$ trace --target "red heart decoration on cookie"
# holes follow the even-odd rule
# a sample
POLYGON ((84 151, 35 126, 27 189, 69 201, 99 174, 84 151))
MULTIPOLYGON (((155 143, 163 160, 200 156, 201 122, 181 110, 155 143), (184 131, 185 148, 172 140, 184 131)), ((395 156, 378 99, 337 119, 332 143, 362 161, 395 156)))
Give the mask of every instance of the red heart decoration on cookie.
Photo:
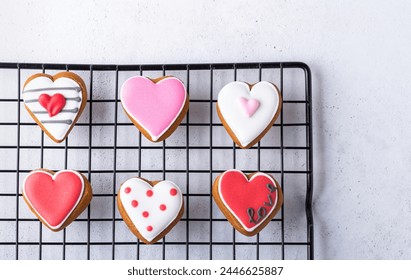
POLYGON ((23 188, 23 194, 27 202, 46 223, 50 228, 55 229, 60 227, 66 220, 78 204, 83 194, 84 186, 84 182, 80 174, 70 170, 66 170, 55 173, 54 175, 42 170, 37 170, 32 172, 31 172, 25 180, 23 188))
POLYGON ((229 221, 235 220, 233 226, 241 232, 247 235, 254 235, 261 229, 260 226, 268 223, 267 219, 271 219, 279 209, 282 203, 282 194, 275 180, 270 176, 264 173, 258 172, 247 176, 242 172, 238 170, 228 170, 218 177, 213 189, 213 195, 221 209, 222 206, 223 214, 226 210, 229 214, 227 217, 229 221))
POLYGON ((40 105, 46 109, 50 117, 52 117, 56 115, 61 112, 61 111, 64 107, 66 103, 66 99, 65 98, 62 94, 58 93, 51 96, 48 94, 44 93, 39 96, 39 100, 40 105))

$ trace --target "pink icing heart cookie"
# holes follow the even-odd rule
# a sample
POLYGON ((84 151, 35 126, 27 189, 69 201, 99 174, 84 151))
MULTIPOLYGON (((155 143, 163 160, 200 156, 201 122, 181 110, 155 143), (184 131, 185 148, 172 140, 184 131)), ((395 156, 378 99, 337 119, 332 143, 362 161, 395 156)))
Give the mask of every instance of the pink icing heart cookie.
POLYGON ((55 173, 45 169, 38 169, 29 173, 25 179, 23 185, 23 197, 30 209, 39 219, 42 223, 53 231, 58 231, 66 227, 80 215, 89 204, 92 198, 92 190, 88 181, 81 173, 70 170, 63 170, 55 173))
POLYGON ((30 115, 46 134, 54 141, 58 143, 62 142, 68 135, 80 116, 86 105, 87 99, 87 92, 85 84, 81 77, 71 72, 61 72, 53 76, 41 73, 30 76, 26 81, 24 85, 22 94, 25 106, 30 115))
POLYGON ((180 219, 184 211, 183 198, 180 190, 172 181, 157 181, 151 182, 141 178, 131 178, 122 184, 118 192, 117 200, 119 211, 123 219, 134 235, 135 235, 146 244, 150 244, 154 243, 165 236, 174 226, 180 219))
POLYGON ((236 230, 247 236, 253 236, 262 230, 276 214, 280 209, 283 202, 283 197, 281 189, 277 182, 269 175, 261 172, 258 172, 247 175, 238 170, 228 170, 218 176, 214 182, 212 191, 213 197, 220 209, 236 230))
POLYGON ((170 76, 161 77, 156 79, 152 79, 140 76, 136 76, 130 78, 123 83, 121 90, 121 101, 123 108, 130 119, 146 138, 153 142, 158 142, 162 141, 172 134, 181 122, 188 111, 189 101, 185 86, 180 80, 174 77, 170 76))
POLYGON ((217 104, 217 112, 219 117, 227 131, 235 143, 242 148, 248 148, 256 144, 268 131, 273 125, 281 110, 282 104, 282 99, 279 91, 276 86, 269 82, 263 81, 252 85, 242 82, 232 82, 223 87, 219 93, 217 104))

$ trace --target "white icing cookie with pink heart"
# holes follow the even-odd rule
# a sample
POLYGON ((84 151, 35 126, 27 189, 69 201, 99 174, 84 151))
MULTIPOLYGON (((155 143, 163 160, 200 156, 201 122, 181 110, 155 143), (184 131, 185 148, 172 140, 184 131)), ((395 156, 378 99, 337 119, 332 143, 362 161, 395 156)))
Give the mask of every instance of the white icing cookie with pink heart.
POLYGON ((62 142, 68 135, 83 111, 87 101, 87 93, 84 81, 77 75, 71 72, 61 72, 53 76, 41 73, 30 76, 25 83, 22 94, 25 106, 30 115, 46 134, 54 141, 58 143, 62 142))
POLYGON ((185 116, 188 110, 189 104, 189 99, 184 84, 177 78, 170 76, 161 77, 156 79, 152 79, 140 76, 136 76, 130 78, 123 83, 121 90, 121 101, 123 108, 130 119, 146 138, 153 142, 159 142, 164 140, 174 132, 185 116))
POLYGON ((244 82, 232 82, 224 86, 219 93, 217 103, 217 112, 224 126, 236 144, 242 148, 248 148, 256 144, 268 131, 273 125, 281 110, 282 104, 281 94, 276 86, 269 82, 264 81, 251 85, 244 82))
POLYGON ((174 226, 180 219, 184 212, 183 197, 179 188, 172 181, 157 181, 151 182, 141 178, 132 178, 122 184, 118 192, 117 200, 119 211, 123 219, 132 232, 143 242, 149 244, 154 243, 165 236, 174 226))

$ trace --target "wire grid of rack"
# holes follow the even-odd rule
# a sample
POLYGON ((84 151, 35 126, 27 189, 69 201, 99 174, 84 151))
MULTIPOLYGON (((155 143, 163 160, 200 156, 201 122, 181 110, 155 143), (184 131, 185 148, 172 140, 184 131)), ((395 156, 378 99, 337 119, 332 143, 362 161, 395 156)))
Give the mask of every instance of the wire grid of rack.
MULTIPOLYGON (((216 252, 216 248, 231 252, 230 259, 244 258, 261 259, 261 250, 278 251, 272 258, 281 259, 288 259, 288 248, 303 248, 304 254, 298 254, 298 258, 314 259, 314 249, 312 204, 313 182, 313 160, 311 78, 310 68, 305 64, 299 62, 261 63, 130 65, 41 64, 13 63, 0 63, 0 71, 10 71, 17 76, 13 95, 5 97, 0 92, 0 108, 11 104, 16 106, 16 119, 11 121, 0 120, 0 129, 12 128, 16 130, 14 139, 9 140, 8 144, 0 143, 0 149, 5 156, 10 151, 15 152, 15 168, 0 168, 0 176, 11 176, 15 178, 13 191, 4 191, 5 187, 0 187, 0 199, 12 200, 12 204, 15 209, 14 217, 0 210, 0 247, 9 252, 4 258, 25 259, 27 250, 35 251, 33 259, 45 259, 45 250, 49 247, 59 247, 59 259, 68 259, 67 252, 69 247, 82 246, 86 248, 86 253, 80 258, 89 259, 101 258, 92 254, 95 247, 103 246, 110 248, 106 258, 118 259, 117 248, 124 247, 128 250, 133 250, 133 259, 143 259, 143 251, 150 246, 157 252, 157 258, 163 259, 176 258, 169 254, 168 247, 175 246, 178 256, 187 259, 197 258, 208 259, 222 258, 216 252), (232 145, 220 145, 212 133, 223 126, 218 120, 214 121, 216 114, 214 109, 218 92, 214 85, 218 71, 225 71, 230 81, 239 80, 238 72, 243 71, 242 80, 247 81, 248 71, 253 71, 255 81, 268 80, 277 84, 283 96, 283 111, 287 105, 300 105, 290 113, 303 115, 303 121, 286 122, 282 112, 273 128, 278 138, 278 143, 262 143, 264 139, 250 149, 253 153, 252 161, 256 160, 256 165, 245 172, 261 171, 273 174, 282 186, 285 197, 285 201, 280 213, 269 223, 275 225, 275 229, 265 229, 254 238, 243 238, 231 228, 224 217, 214 215, 217 210, 211 195, 211 183, 218 174, 225 171, 217 167, 213 159, 216 155, 232 153, 230 168, 239 168, 238 156, 241 151, 230 139, 232 145), (79 222, 84 229, 85 239, 80 241, 68 240, 67 231, 70 227, 64 230, 58 240, 47 240, 48 230, 33 216, 25 217, 21 213, 25 206, 22 199, 21 188, 22 177, 32 170, 22 167, 22 153, 28 150, 39 151, 34 160, 38 163, 37 168, 45 167, 45 151, 65 151, 58 160, 64 161, 64 168, 70 167, 69 154, 73 148, 87 154, 86 167, 76 169, 86 175, 94 188, 97 183, 92 176, 102 174, 112 177, 111 190, 107 193, 94 193, 92 205, 95 199, 103 197, 112 201, 109 211, 112 215, 107 218, 94 218, 89 207, 72 225, 79 222), (141 133, 136 130, 138 144, 126 146, 119 143, 119 130, 123 127, 134 127, 128 120, 122 121, 118 119, 122 112, 119 100, 120 75, 127 73, 131 75, 172 75, 174 71, 178 72, 186 85, 190 98, 190 111, 175 133, 180 133, 185 140, 183 145, 171 146, 167 145, 167 140, 157 145, 144 144, 141 133), (38 144, 24 145, 22 130, 27 127, 36 127, 35 122, 22 120, 24 109, 20 93, 24 82, 23 71, 35 71, 33 72, 70 71, 86 73, 88 76, 85 81, 88 85, 88 120, 80 119, 75 127, 82 127, 87 135, 86 144, 73 146, 72 135, 60 145, 50 145, 42 132, 31 137, 40 137, 38 144), (153 245, 145 245, 137 240, 119 241, 116 235, 122 221, 117 212, 115 201, 118 184, 117 175, 140 176, 146 173, 156 174, 164 180, 172 173, 185 178, 184 192, 186 213, 178 224, 182 229, 179 239, 172 241, 168 236, 153 245), (303 176, 297 185, 303 190, 299 203, 305 205, 297 215, 303 218, 304 226, 299 228, 299 240, 287 240, 286 230, 296 230, 292 224, 295 220, 287 221, 287 195, 295 190, 287 185, 286 176, 303 176), (114 91, 111 98, 100 98, 95 92, 95 75, 102 72, 114 75, 114 91), (285 88, 284 80, 289 70, 303 71, 302 80, 298 81, 302 95, 296 99, 288 99, 289 92, 285 88), (110 150, 113 169, 101 170, 92 165, 93 151, 103 149, 110 150), (122 151, 137 151, 138 156, 137 167, 133 169, 118 169, 118 153, 122 151), (103 123, 93 119, 94 109, 101 104, 114 104, 114 120, 103 123), (101 147, 92 139, 93 130, 99 127, 112 128, 112 145, 101 147), (190 144, 190 128, 199 127, 209 130, 208 145, 201 146, 190 144), (111 224, 111 240, 97 241, 92 238, 96 231, 92 224, 102 222, 111 224), (202 98, 193 97, 191 80, 194 73, 205 77, 200 80, 209 85, 202 98), (142 158, 156 151, 161 153, 161 167, 147 170, 142 165, 142 158), (289 151, 303 154, 303 169, 287 168, 285 154, 289 151), (191 116, 194 104, 201 106, 209 106, 208 123, 197 123, 191 116), (302 144, 295 146, 288 144, 286 128, 302 127, 302 144), (170 159, 165 154, 174 149, 184 157, 184 168, 169 167, 165 161, 170 159), (189 179, 199 173, 209 178, 205 193, 198 193, 189 179), (208 217, 195 217, 193 212, 196 207, 196 196, 205 199, 208 206, 208 217), (200 160, 208 161, 208 168, 202 169, 193 168, 190 163, 199 160, 190 152, 195 149, 199 149, 207 155, 200 160), (38 231, 32 239, 25 240, 22 227, 23 223, 34 223, 38 231), (193 222, 204 226, 208 229, 203 240, 195 240, 190 233, 196 226, 193 222), (267 159, 276 163, 278 167, 262 168, 262 157, 272 151, 278 152, 278 157, 267 159), (224 234, 232 237, 227 241, 216 240, 215 231, 224 225, 225 229, 224 234), (261 234, 272 235, 274 230, 278 240, 264 239, 261 234), (239 251, 243 245, 251 250, 240 256, 239 251), (199 246, 204 249, 200 256, 193 253, 199 246), (13 229, 8 235, 1 234, 2 226, 3 231, 13 229), (275 73, 276 79, 264 72, 275 73)), ((0 89, 4 91, 0 79, 0 89)))

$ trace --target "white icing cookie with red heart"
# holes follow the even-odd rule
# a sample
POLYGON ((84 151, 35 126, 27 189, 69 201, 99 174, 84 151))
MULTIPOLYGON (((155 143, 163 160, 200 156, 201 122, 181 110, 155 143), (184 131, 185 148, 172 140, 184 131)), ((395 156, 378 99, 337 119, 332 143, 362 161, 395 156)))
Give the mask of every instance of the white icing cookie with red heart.
POLYGON ((32 171, 28 175, 23 182, 23 197, 30 209, 39 219, 47 227, 54 231, 58 231, 66 227, 82 213, 89 204, 92 198, 92 190, 88 181, 81 173, 71 170, 63 170, 56 173, 45 169, 40 169, 32 171))
POLYGON ((223 87, 219 93, 217 103, 217 112, 224 126, 236 144, 242 148, 249 148, 258 142, 273 125, 281 110, 282 102, 281 94, 275 85, 269 82, 263 81, 252 85, 242 82, 232 82, 223 87))
POLYGON ((78 119, 85 107, 87 98, 87 94, 86 87, 83 80, 77 75, 71 72, 62 72, 53 76, 45 74, 36 74, 29 77, 25 83, 22 94, 25 106, 30 115, 47 135, 54 141, 58 143, 62 142, 66 138, 78 119))
POLYGON ((281 189, 277 182, 270 175, 260 172, 258 172, 247 175, 238 170, 228 170, 217 177, 213 185, 213 197, 220 209, 229 221, 238 231, 247 236, 253 236, 262 230, 270 221, 280 209, 283 201, 283 197, 281 189))
POLYGON ((120 188, 118 194, 117 199, 119 211, 123 219, 132 232, 141 240, 145 243, 150 244, 154 243, 165 236, 174 226, 179 220, 183 214, 184 210, 182 193, 178 187, 171 181, 163 181, 151 182, 141 178, 132 178, 123 183, 120 188))

